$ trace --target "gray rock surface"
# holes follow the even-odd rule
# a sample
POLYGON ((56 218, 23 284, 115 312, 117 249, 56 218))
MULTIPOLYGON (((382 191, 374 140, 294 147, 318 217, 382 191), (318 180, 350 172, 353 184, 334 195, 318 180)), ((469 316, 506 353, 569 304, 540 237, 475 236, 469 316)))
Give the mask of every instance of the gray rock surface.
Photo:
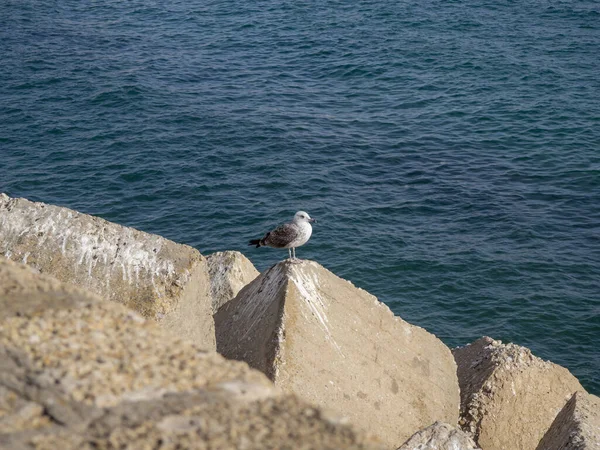
POLYGON ((397 450, 481 450, 467 434, 453 426, 446 423, 436 422, 426 428, 417 432, 406 442, 397 450))
POLYGON ((126 449, 257 450, 283 449, 296 450, 385 450, 381 445, 355 432, 349 427, 330 420, 318 409, 310 406, 293 396, 271 397, 247 403, 239 402, 220 392, 210 390, 184 394, 169 395, 160 400, 121 404, 115 407, 99 410, 94 417, 79 427, 54 426, 40 430, 0 435, 0 448, 14 450, 107 450, 126 449))
POLYGON ((250 368, 244 363, 226 360, 215 353, 206 352, 192 342, 172 336, 135 312, 117 303, 105 301, 78 288, 61 283, 48 276, 36 274, 29 268, 0 258, 0 428, 0 448, 13 450, 38 449, 174 449, 178 448, 195 449, 351 449, 382 450, 381 445, 294 396, 282 395, 263 374, 250 368))
POLYGON ((30 373, 17 379, 20 386, 28 380, 40 380, 41 385, 49 382, 53 389, 77 402, 97 407, 109 407, 128 400, 152 399, 168 392, 182 392, 204 387, 208 384, 236 381, 252 382, 270 389, 272 385, 263 374, 249 369, 245 363, 225 362, 224 358, 213 352, 208 353, 193 342, 167 334, 152 321, 146 319, 137 313, 114 302, 107 302, 79 288, 67 285, 47 276, 34 274, 29 268, 4 260, 0 260, 0 344, 6 353, 2 360, 30 373))
POLYGON ((235 297, 242 288, 258 277, 259 273, 250 261, 242 253, 235 251, 227 251, 213 253, 207 257, 208 269, 210 279, 213 313, 216 313, 221 306, 235 297))
POLYGON ((552 423, 557 414, 574 392, 583 389, 578 381, 567 369, 534 356, 529 349, 513 344, 503 344, 486 336, 470 344, 453 350, 458 368, 458 375, 461 391, 461 427, 472 435, 477 443, 485 450, 531 450, 535 448, 552 423))
POLYGON ((0 194, 0 256, 29 265, 40 272, 49 274, 60 280, 86 289, 110 300, 124 304, 137 311, 145 317, 156 321, 179 336, 191 339, 204 348, 215 350, 214 324, 206 259, 196 250, 188 246, 175 243, 161 237, 118 225, 99 218, 80 213, 66 208, 10 198, 4 194, 0 194))
POLYGON ((222 306, 215 316, 218 351, 229 358, 245 361, 269 376, 284 392, 297 394, 312 403, 327 407, 349 418, 352 423, 377 435, 390 448, 396 448, 416 431, 438 420, 454 423, 458 420, 459 396, 455 364, 449 349, 433 335, 394 316, 388 307, 366 292, 339 278, 316 263, 310 261, 292 262, 288 260, 273 266, 241 291, 236 298, 222 306))
POLYGON ((582 392, 576 392, 561 411, 555 419, 550 428, 537 446, 537 450, 600 450, 600 398, 596 396, 582 392))

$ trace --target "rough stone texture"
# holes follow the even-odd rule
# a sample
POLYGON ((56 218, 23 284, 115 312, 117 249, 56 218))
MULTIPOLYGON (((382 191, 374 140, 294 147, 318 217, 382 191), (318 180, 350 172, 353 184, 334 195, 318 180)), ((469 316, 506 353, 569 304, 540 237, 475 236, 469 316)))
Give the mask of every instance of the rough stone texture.
POLYGON ((210 278, 212 302, 213 313, 216 313, 221 306, 235 297, 241 289, 255 279, 260 274, 250 261, 242 253, 235 251, 227 251, 212 254, 207 257, 208 269, 210 278))
MULTIPOLYGON (((99 407, 112 406, 126 400, 135 400, 159 397, 165 393, 187 391, 224 381, 241 380, 265 386, 270 389, 271 383, 260 373, 249 369, 245 363, 227 362, 218 354, 205 352, 193 342, 167 334, 157 326, 137 313, 116 303, 103 301, 98 297, 75 287, 67 286, 47 276, 33 274, 29 268, 6 260, 0 260, 0 345, 4 349, 3 364, 11 363, 17 368, 40 372, 42 384, 50 382, 53 389, 81 403, 99 407)), ((21 375, 15 382, 22 384, 28 381, 21 375)))
POLYGON ((583 389, 578 381, 567 369, 534 356, 529 349, 513 344, 503 344, 488 337, 484 337, 471 344, 452 350, 458 366, 458 375, 461 391, 461 426, 474 437, 475 441, 485 450, 534 450, 560 410, 575 391, 583 389))
POLYGON ((177 244, 161 237, 118 225, 105 220, 60 207, 32 202, 25 199, 12 199, 0 193, 0 255, 15 261, 25 263, 62 281, 85 288, 105 298, 125 304, 143 315, 156 321, 179 336, 191 339, 206 349, 215 350, 214 329, 206 259, 196 250, 188 246, 177 244))
POLYGON ((600 398, 583 392, 576 392, 555 419, 550 428, 540 442, 536 450, 600 450, 600 398))
POLYGON ((295 397, 282 395, 263 374, 250 368, 244 363, 226 360, 215 353, 207 353, 195 344, 167 333, 135 312, 116 303, 107 302, 80 289, 60 283, 48 276, 37 275, 25 266, 0 259, 0 429, 0 449, 111 449, 138 448, 243 449, 308 448, 382 450, 381 445, 295 397))
POLYGON ((0 385, 0 435, 6 433, 38 428, 50 425, 50 419, 45 415, 42 407, 36 403, 28 401, 4 387, 0 385))
POLYGON ((15 450, 103 450, 130 449, 255 450, 283 449, 294 450, 385 450, 382 445, 329 418, 318 409, 310 406, 293 396, 270 397, 251 402, 240 402, 225 393, 210 391, 200 391, 189 394, 170 395, 159 401, 145 401, 133 403, 123 403, 118 406, 97 411, 94 417, 79 427, 52 427, 42 430, 31 430, 26 433, 0 434, 0 448, 15 450))
POLYGON ((243 360, 268 375, 284 392, 297 394, 312 403, 325 406, 349 417, 353 423, 375 434, 391 448, 396 448, 417 430, 437 420, 456 423, 458 416, 459 396, 455 364, 449 349, 433 335, 394 316, 387 306, 368 293, 339 278, 316 263, 310 261, 292 262, 288 260, 273 266, 241 291, 236 298, 222 306, 215 316, 218 351, 229 358, 243 360))
POLYGON ((97 296, 83 289, 59 281, 52 277, 40 275, 36 270, 26 265, 15 263, 0 256, 0 322, 7 318, 20 315, 25 316, 54 307, 60 304, 65 309, 74 305, 81 299, 98 300, 97 296))
POLYGON ((408 441, 401 446, 398 450, 480 450, 472 439, 464 432, 448 424, 440 422, 436 422, 428 427, 415 433, 408 441))

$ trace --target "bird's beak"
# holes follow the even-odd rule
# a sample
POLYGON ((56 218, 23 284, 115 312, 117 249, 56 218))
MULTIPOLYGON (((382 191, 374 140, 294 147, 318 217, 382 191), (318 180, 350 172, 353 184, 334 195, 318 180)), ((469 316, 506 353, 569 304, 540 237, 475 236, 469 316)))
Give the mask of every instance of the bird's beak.
POLYGON ((310 220, 309 218, 309 222, 313 223, 317 223, 317 220, 315 218, 311 218, 310 220))

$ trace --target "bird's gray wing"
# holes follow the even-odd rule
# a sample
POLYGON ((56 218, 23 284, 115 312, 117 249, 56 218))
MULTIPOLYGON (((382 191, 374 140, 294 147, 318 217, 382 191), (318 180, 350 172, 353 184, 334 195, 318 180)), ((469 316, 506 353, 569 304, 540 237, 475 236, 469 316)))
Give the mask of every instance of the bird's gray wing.
POLYGON ((276 228, 267 234, 264 239, 265 244, 277 248, 283 248, 299 236, 299 229, 294 225, 290 223, 286 223, 276 228))

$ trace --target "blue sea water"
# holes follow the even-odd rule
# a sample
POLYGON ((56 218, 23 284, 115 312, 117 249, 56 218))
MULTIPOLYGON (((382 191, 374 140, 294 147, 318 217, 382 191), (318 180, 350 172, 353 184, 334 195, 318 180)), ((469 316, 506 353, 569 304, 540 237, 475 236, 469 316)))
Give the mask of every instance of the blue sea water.
POLYGON ((241 250, 261 270, 287 256, 287 252, 245 245, 302 208, 319 219, 310 242, 298 250, 298 257, 313 259, 376 296, 407 321, 425 327, 451 346, 464 345, 484 335, 530 347, 536 355, 568 367, 592 393, 600 394, 600 3, 588 0, 421 0, 417 2, 380 0, 312 1, 261 0, 242 2, 222 0, 152 1, 7 0, 0 2, 0 192, 65 206, 194 246, 204 254, 229 249, 241 250))

